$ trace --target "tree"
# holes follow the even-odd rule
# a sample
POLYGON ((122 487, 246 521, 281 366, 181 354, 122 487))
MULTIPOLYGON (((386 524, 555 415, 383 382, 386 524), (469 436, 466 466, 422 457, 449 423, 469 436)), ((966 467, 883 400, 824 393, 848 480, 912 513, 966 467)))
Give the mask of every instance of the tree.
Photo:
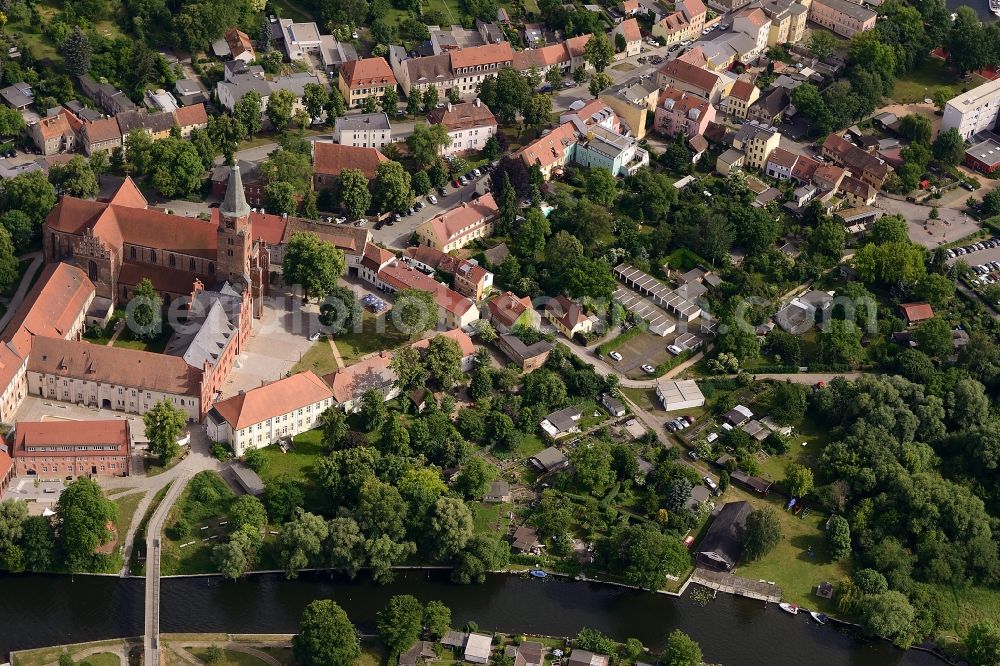
POLYGON ((425 366, 421 363, 420 352, 412 346, 404 346, 394 353, 390 363, 390 367, 396 375, 396 385, 403 393, 423 386, 426 382, 429 375, 425 366))
POLYGON ((296 513, 296 517, 283 525, 277 537, 278 559, 285 570, 288 578, 293 578, 297 577, 298 570, 316 563, 323 549, 323 545, 328 536, 327 525, 323 518, 299 509, 296 513))
POLYGON ((416 86, 412 86, 407 96, 407 100, 406 113, 411 116, 415 116, 419 114, 422 100, 422 96, 419 90, 416 86))
POLYGON ((995 625, 985 620, 971 626, 965 640, 967 656, 973 665, 980 666, 997 666, 1000 662, 1000 634, 995 625))
POLYGON ((329 564, 332 568, 344 570, 352 580, 364 565, 366 557, 365 538, 354 518, 342 517, 328 521, 328 534, 326 549, 329 564))
POLYGON ((429 113, 432 110, 437 106, 439 99, 439 93, 437 87, 432 85, 427 88, 423 93, 422 97, 423 107, 424 111, 429 113))
POLYGON ((606 35, 603 31, 596 31, 590 38, 584 48, 584 60, 592 65, 598 73, 603 73, 604 69, 612 62, 615 52, 606 35))
POLYGON ((965 144, 963 139, 956 128, 952 127, 945 131, 939 133, 932 146, 932 152, 935 160, 949 166, 955 166, 961 162, 964 156, 965 150, 965 144))
POLYGON ((255 566, 262 540, 257 528, 251 525, 244 525, 232 533, 228 542, 216 545, 212 550, 212 558, 215 565, 224 576, 233 580, 239 579, 255 566))
POLYGON ((0 108, 0 137, 13 137, 18 135, 25 130, 25 124, 22 116, 18 111, 10 107, 4 106, 0 108))
POLYGON ((666 647, 659 661, 665 666, 700 666, 702 662, 702 652, 699 644, 678 628, 669 634, 666 647))
POLYGON ((333 86, 329 92, 327 101, 325 105, 326 117, 326 122, 329 124, 339 117, 343 117, 346 113, 346 102, 342 94, 337 87, 333 86))
MULTIPOLYGON (((222 152, 227 165, 234 165, 234 156, 240 140, 246 135, 247 131, 238 118, 233 115, 223 114, 209 117, 207 133, 213 144, 211 159, 214 160, 215 147, 222 152)), ((196 135, 192 134, 192 141, 194 144, 196 135)))
POLYGON ((406 144, 418 167, 426 168, 437 160, 442 150, 451 144, 451 138, 446 127, 442 124, 433 124, 419 123, 414 126, 412 134, 406 140, 406 144))
POLYGON ((185 427, 187 420, 186 414, 165 398, 159 402, 143 416, 146 436, 149 442, 149 451, 155 455, 159 456, 162 464, 166 464, 180 453, 178 440, 185 427))
POLYGON ((994 189, 984 195, 980 208, 980 212, 985 216, 992 217, 1000 214, 1000 190, 994 189))
POLYGON ((935 308, 942 308, 954 298, 955 289, 955 285, 953 281, 947 277, 938 273, 928 273, 918 279, 914 289, 914 292, 919 298, 928 302, 935 308))
POLYGON ((879 245, 887 243, 900 243, 909 241, 908 232, 908 223, 902 216, 896 215, 883 215, 873 223, 869 236, 869 240, 874 243, 879 245))
POLYGON ((295 232, 290 238, 282 265, 286 284, 300 286, 303 291, 303 297, 307 299, 312 296, 322 298, 337 286, 337 282, 347 269, 343 253, 331 243, 320 239, 314 234, 303 232, 295 232))
POLYGON ((421 170, 411 175, 411 182, 414 194, 418 196, 423 196, 429 193, 432 186, 430 176, 426 170, 421 170))
POLYGON ((837 41, 830 32, 823 30, 812 30, 810 34, 807 47, 811 54, 816 58, 821 61, 825 60, 832 55, 837 45, 837 41))
POLYGON ((464 548, 471 538, 474 532, 474 525, 472 513, 462 500, 454 498, 440 497, 434 503, 430 519, 430 534, 434 544, 435 556, 444 561, 455 555, 464 548))
POLYGON ((575 470, 575 478, 578 484, 595 495, 601 495, 614 483, 616 476, 612 468, 612 458, 610 450, 604 443, 596 441, 584 441, 570 452, 570 460, 575 470))
POLYGON ((802 498, 812 490, 813 486, 813 475, 811 469, 802 465, 795 463, 787 463, 785 471, 785 483, 791 495, 797 497, 802 498))
POLYGON ((915 612, 905 595, 895 590, 891 590, 877 595, 866 595, 862 597, 859 612, 859 620, 864 631, 869 635, 881 636, 890 639, 898 647, 905 649, 912 645, 913 638, 911 626, 914 618, 915 612))
MULTIPOLYGON (((233 117, 239 121, 239 126, 243 128, 246 133, 246 137, 251 139, 257 135, 262 129, 262 110, 263 106, 261 94, 256 91, 249 91, 242 96, 235 104, 233 110, 233 117)), ((289 119, 290 117, 290 107, 289 109, 289 119)))
POLYGON ((317 118, 322 117, 329 99, 329 95, 325 87, 316 83, 308 83, 303 88, 302 102, 309 115, 313 118, 317 118))
POLYGON ((533 93, 529 98, 523 110, 523 118, 526 125, 537 128, 550 124, 552 116, 552 95, 541 93, 533 93))
POLYGON ((279 89, 273 91, 269 96, 266 107, 265 112, 268 119, 277 131, 282 131, 287 128, 291 120, 296 99, 293 93, 285 89, 279 89))
POLYGON ((392 581, 394 574, 391 567, 416 551, 413 542, 395 542, 387 535, 383 535, 375 539, 369 539, 366 543, 367 553, 373 581, 380 584, 386 584, 392 581))
POLYGON ((430 340, 424 357, 423 363, 427 370, 430 378, 443 390, 450 390, 462 374, 462 363, 463 353, 457 342, 449 337, 439 335, 430 340))
POLYGON ((900 120, 899 133, 912 141, 929 145, 933 130, 930 118, 924 115, 911 113, 905 116, 900 120))
POLYGON ((512 238, 514 249, 518 256, 528 259, 533 259, 536 255, 544 250, 546 240, 551 232, 551 226, 548 220, 538 207, 533 206, 524 212, 524 219, 517 229, 517 233, 512 238))
POLYGON ((390 655, 394 657, 411 646, 418 638, 423 626, 423 609, 419 601, 411 595, 396 595, 390 598, 387 606, 376 614, 376 627, 379 634, 389 651, 390 655))
POLYGON ((599 72, 591 78, 588 89, 591 95, 595 98, 599 96, 601 92, 612 85, 613 81, 610 76, 603 72, 599 72))
POLYGON ((850 529, 848 521, 841 516, 833 516, 827 525, 826 534, 826 540, 831 552, 831 557, 835 560, 843 560, 850 556, 852 549, 850 529))
POLYGON ((872 244, 866 245, 857 252, 853 260, 854 266, 863 282, 888 286, 897 284, 912 285, 926 272, 925 258, 926 252, 923 247, 907 242, 891 242, 878 245, 872 244))
POLYGON ((19 275, 19 263, 11 237, 10 232, 5 228, 0 228, 0 290, 6 291, 12 287, 18 279, 19 275))
POLYGON ((478 456, 473 455, 465 460, 455 484, 457 490, 469 499, 480 499, 487 492, 490 482, 496 477, 496 468, 478 456))
POLYGON ((369 389, 363 393, 361 401, 361 412, 363 427, 367 432, 372 432, 380 428, 385 420, 387 413, 387 409, 385 405, 385 398, 379 390, 369 389))
POLYGON ((402 211, 406 210, 412 205, 413 199, 410 175, 399 162, 391 161, 381 163, 377 166, 373 187, 373 199, 376 209, 382 212, 402 211))
POLYGON ((434 294, 418 289, 406 288, 397 292, 394 307, 391 313, 393 324, 402 332, 412 337, 419 335, 435 326, 438 319, 438 309, 434 294))
MULTIPOLYGON (((304 506, 304 495, 300 483, 288 477, 284 477, 266 482, 263 498, 263 503, 266 508, 267 514, 273 523, 280 524, 290 520, 295 514, 296 510, 304 506)), ((331 406, 327 411, 336 409, 331 406)))
POLYGON ((974 10, 968 7, 959 7, 956 11, 956 16, 947 35, 944 45, 949 54, 951 64, 963 75, 971 71, 979 69, 984 66, 989 58, 988 51, 988 44, 982 22, 974 10))
POLYGON ((96 549, 110 540, 112 535, 107 526, 114 521, 118 513, 116 505, 104 496, 99 486, 91 479, 80 477, 64 488, 56 505, 56 529, 64 559, 64 563, 71 572, 78 572, 89 568, 94 560, 96 549))
POLYGON ((439 639, 445 635, 451 628, 452 616, 450 608, 442 602, 437 600, 433 600, 428 602, 424 608, 423 615, 423 624, 428 635, 433 639, 439 639))
POLYGON ((262 502, 252 495, 241 495, 229 505, 228 518, 230 531, 240 530, 245 525, 257 530, 266 526, 268 521, 267 512, 262 502))
POLYGON ((8 232, 13 249, 14 254, 22 253, 29 246, 34 235, 34 230, 32 222, 29 216, 21 210, 11 210, 0 215, 0 225, 8 232))
POLYGON ((398 416, 394 414, 385 420, 380 430, 380 434, 377 447, 383 454, 390 455, 406 456, 410 454, 410 439, 409 432, 406 426, 398 416))
POLYGON ((310 603, 304 611, 300 623, 300 632, 293 639, 293 650, 296 661, 304 666, 350 666, 362 655, 356 630, 343 609, 331 600, 318 600, 310 603))
POLYGON ((488 77, 479 84, 479 96, 483 104, 492 110, 500 124, 509 125, 513 123, 519 113, 524 107, 532 91, 526 77, 519 72, 510 67, 504 67, 498 72, 496 77, 488 77))
POLYGON ((824 363, 835 365, 857 365, 864 358, 864 351, 861 344, 862 338, 862 329, 852 321, 834 320, 830 322, 829 329, 821 332, 819 336, 820 355, 824 363))
POLYGON ((17 210, 21 211, 29 216, 34 226, 40 229, 42 222, 50 210, 55 206, 57 199, 55 189, 49 182, 45 173, 39 170, 28 173, 22 173, 12 179, 0 182, 0 210, 4 211, 17 210))
POLYGON ((358 169, 345 169, 339 177, 338 186, 339 197, 342 205, 350 218, 357 219, 365 215, 371 206, 372 198, 367 179, 362 171, 358 169))
MULTIPOLYGON (((691 555, 684 545, 677 537, 665 535, 653 523, 642 523, 620 528, 610 535, 600 546, 601 553, 608 551, 605 556, 616 571, 621 573, 628 583, 650 590, 661 590, 667 584, 667 574, 678 575, 688 568, 691 562, 691 555)), ((567 523, 563 523, 558 529, 564 530, 567 523)))
POLYGON ((716 346, 720 353, 727 353, 732 355, 740 362, 755 358, 759 353, 759 346, 753 328, 744 322, 737 322, 735 318, 726 318, 720 324, 716 346))
POLYGON ((913 332, 913 337, 922 351, 930 357, 942 357, 950 352, 952 348, 952 340, 951 327, 943 317, 939 316, 934 317, 921 323, 913 332))
POLYGON ((747 518, 745 532, 744 552, 748 560, 752 561, 764 556, 778 544, 782 537, 780 521, 774 510, 769 507, 752 511, 747 518))
POLYGON ((63 57, 64 65, 67 72, 74 76, 82 76, 89 72, 91 63, 92 49, 88 39, 78 24, 60 45, 60 52, 63 57))

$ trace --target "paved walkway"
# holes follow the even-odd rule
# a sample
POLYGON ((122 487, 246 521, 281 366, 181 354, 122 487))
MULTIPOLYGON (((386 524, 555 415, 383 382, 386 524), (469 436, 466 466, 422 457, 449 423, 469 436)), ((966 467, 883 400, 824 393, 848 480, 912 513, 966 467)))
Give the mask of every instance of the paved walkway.
POLYGON ((0 319, 0 330, 1 332, 16 312, 27 293, 37 272, 40 270, 43 264, 43 259, 40 251, 36 251, 20 256, 19 260, 28 260, 31 262, 25 272, 18 287, 7 304, 7 310, 0 319))
POLYGON ((337 363, 338 369, 343 369, 346 367, 342 357, 336 344, 333 338, 328 337, 327 339, 329 344, 336 363, 337 363))
MULTIPOLYGON (((73 653, 73 659, 77 662, 85 661, 85 658, 99 654, 113 654, 119 658, 119 663, 123 666, 127 666, 128 662, 128 644, 123 640, 119 645, 105 645, 88 648, 77 653, 73 653)), ((58 661, 48 663, 44 666, 58 666, 58 661)))
POLYGON ((264 642, 251 645, 245 643, 231 642, 186 641, 178 643, 171 642, 170 648, 182 659, 192 664, 200 666, 205 662, 188 652, 190 648, 198 649, 209 648, 215 646, 224 650, 238 652, 250 655, 257 658, 271 666, 282 666, 281 662, 269 654, 257 648, 265 647, 286 648, 291 646, 286 642, 264 642))

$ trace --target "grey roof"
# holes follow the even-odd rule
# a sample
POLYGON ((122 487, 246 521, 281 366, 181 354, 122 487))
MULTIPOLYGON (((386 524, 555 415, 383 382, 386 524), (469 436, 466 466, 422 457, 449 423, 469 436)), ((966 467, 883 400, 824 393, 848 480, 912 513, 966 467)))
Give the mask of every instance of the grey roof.
POLYGON ((531 459, 538 466, 545 470, 551 470, 563 466, 567 463, 567 458, 560 450, 554 447, 549 447, 531 457, 531 459))
POLYGON ((104 118, 105 115, 95 109, 85 106, 77 100, 70 100, 63 105, 84 122, 92 122, 104 118))
POLYGON ((352 44, 345 42, 341 42, 331 35, 320 35, 320 52, 322 61, 326 67, 335 67, 351 61, 358 60, 358 55, 356 49, 352 44))
MULTIPOLYGON (((243 160, 238 160, 237 165, 240 170, 241 181, 244 183, 253 182, 258 179, 258 169, 259 163, 243 160)), ((212 170, 211 180, 214 182, 227 183, 233 168, 227 165, 218 165, 212 170)))
POLYGON ((144 116, 148 115, 145 111, 133 110, 128 110, 118 113, 115 117, 119 126, 121 133, 123 137, 133 130, 144 130, 146 129, 144 116))
POLYGON ((250 208, 246 201, 239 164, 232 167, 231 172, 223 202, 220 208, 220 213, 228 217, 244 217, 250 215, 250 208))
POLYGON ((251 91, 256 91, 263 97, 269 96, 273 90, 270 82, 260 77, 249 74, 238 74, 227 81, 223 81, 218 84, 221 87, 229 87, 232 91, 233 99, 238 101, 247 93, 251 91))
POLYGON ((335 132, 348 131, 375 130, 390 130, 391 126, 387 114, 383 113, 376 113, 362 114, 344 117, 338 117, 335 122, 335 132))
POLYGON ((551 413, 544 418, 548 421, 559 431, 565 432, 575 427, 582 413, 579 408, 570 406, 551 413))
POLYGON ((403 64, 408 70, 411 84, 419 84, 451 79, 451 56, 447 52, 442 54, 409 59, 403 64))
POLYGON ((973 158, 987 165, 994 165, 1000 162, 1000 143, 992 139, 988 138, 965 151, 965 155, 973 158))
POLYGON ((164 351, 167 355, 181 356, 189 366, 198 369, 203 369, 206 362, 214 368, 230 339, 237 334, 241 297, 227 282, 217 291, 204 291, 198 294, 191 309, 188 322, 180 325, 164 351))
POLYGON ((145 113, 140 111, 138 113, 142 114, 142 127, 155 133, 167 132, 175 126, 176 122, 172 113, 168 111, 163 111, 155 113, 145 113))
POLYGON ((290 91, 297 97, 302 97, 305 85, 311 83, 320 83, 317 76, 308 72, 298 72, 288 75, 279 77, 270 83, 271 91, 282 89, 290 91))
POLYGON ((489 496, 505 496, 510 494, 510 484, 506 481, 493 481, 490 486, 489 492, 485 493, 489 496))
POLYGON ((511 334, 507 334, 499 336, 503 343, 501 347, 504 351, 508 351, 520 358, 512 358, 516 361, 522 362, 526 359, 530 359, 552 350, 556 344, 546 340, 541 340, 529 346, 516 336, 511 334))
POLYGON ((684 504, 684 508, 691 510, 695 509, 706 502, 711 498, 711 492, 703 485, 698 485, 693 487, 692 487, 689 498, 684 504))
POLYGON ((34 171, 46 171, 40 163, 35 161, 14 165, 8 158, 0 159, 0 179, 4 180, 13 178, 23 173, 28 173, 34 171))
MULTIPOLYGON (((178 93, 184 95, 196 94, 203 91, 197 82, 192 79, 178 79, 175 84, 175 88, 178 93)), ((240 62, 239 60, 234 62, 240 62)))
POLYGON ((220 39, 212 42, 211 48, 214 55, 219 58, 229 57, 231 54, 227 41, 224 39, 220 39))
POLYGON ((847 0, 821 0, 821 4, 861 22, 869 20, 877 16, 876 12, 861 5, 847 0))
POLYGON ((261 478, 251 469, 242 463, 238 462, 232 466, 234 474, 239 485, 249 494, 257 496, 263 494, 264 490, 264 484, 261 478))
POLYGON ((600 398, 602 405, 612 413, 622 412, 626 409, 622 401, 609 394, 602 394, 600 398))
POLYGON ((742 554, 745 528, 747 518, 752 510, 751 505, 745 501, 728 503, 723 506, 713 521, 697 549, 699 557, 703 554, 711 554, 711 559, 725 563, 730 567, 736 564, 742 554))
POLYGON ((16 108, 23 107, 32 104, 34 100, 31 86, 22 81, 7 87, 0 89, 0 95, 9 106, 16 108))

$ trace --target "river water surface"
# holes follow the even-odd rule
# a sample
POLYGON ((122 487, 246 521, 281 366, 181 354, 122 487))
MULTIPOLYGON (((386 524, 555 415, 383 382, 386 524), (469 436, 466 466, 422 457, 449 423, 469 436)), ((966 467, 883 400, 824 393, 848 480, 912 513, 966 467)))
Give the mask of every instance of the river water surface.
MULTIPOLYGON (((306 574, 292 582, 279 575, 261 574, 236 583, 205 577, 164 579, 161 591, 161 631, 170 632, 294 633, 303 607, 316 598, 333 598, 362 630, 371 630, 375 614, 393 594, 412 594, 424 602, 437 598, 452 608, 455 627, 474 619, 482 629, 570 636, 586 625, 622 640, 633 636, 655 651, 662 648, 667 633, 679 627, 701 643, 707 662, 734 666, 740 664, 878 666, 940 666, 944 663, 925 653, 898 651, 886 642, 857 640, 828 625, 819 627, 804 614, 792 617, 775 606, 723 594, 703 607, 685 597, 681 599, 599 584, 493 575, 482 585, 460 586, 450 584, 444 574, 412 571, 399 574, 392 585, 379 586, 360 576, 355 582, 325 574, 306 574)), ((141 634, 143 622, 143 580, 107 577, 20 575, 0 575, 0 661, 12 650, 141 634)))

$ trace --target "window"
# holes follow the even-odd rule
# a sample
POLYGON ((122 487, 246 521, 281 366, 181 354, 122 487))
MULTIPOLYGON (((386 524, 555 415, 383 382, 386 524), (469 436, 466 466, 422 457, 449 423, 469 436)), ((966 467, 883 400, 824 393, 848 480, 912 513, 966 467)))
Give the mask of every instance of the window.
POLYGON ((196 269, 196 264, 194 259, 192 258, 193 259, 189 259, 189 271, 194 272, 196 269))
POLYGON ((208 266, 208 273, 210 274, 214 274, 215 272, 215 267, 213 262, 210 262, 208 266))
POLYGON ((156 263, 157 259, 155 250, 150 250, 150 262, 152 263, 156 263))
POLYGON ((90 260, 88 263, 88 277, 92 282, 96 282, 98 278, 98 267, 96 261, 90 260))
POLYGON ((168 262, 170 267, 176 267, 176 259, 175 255, 171 254, 170 256, 169 254, 169 260, 168 262))
POLYGON ((137 258, 137 250, 134 246, 130 248, 130 256, 133 260, 137 258))

